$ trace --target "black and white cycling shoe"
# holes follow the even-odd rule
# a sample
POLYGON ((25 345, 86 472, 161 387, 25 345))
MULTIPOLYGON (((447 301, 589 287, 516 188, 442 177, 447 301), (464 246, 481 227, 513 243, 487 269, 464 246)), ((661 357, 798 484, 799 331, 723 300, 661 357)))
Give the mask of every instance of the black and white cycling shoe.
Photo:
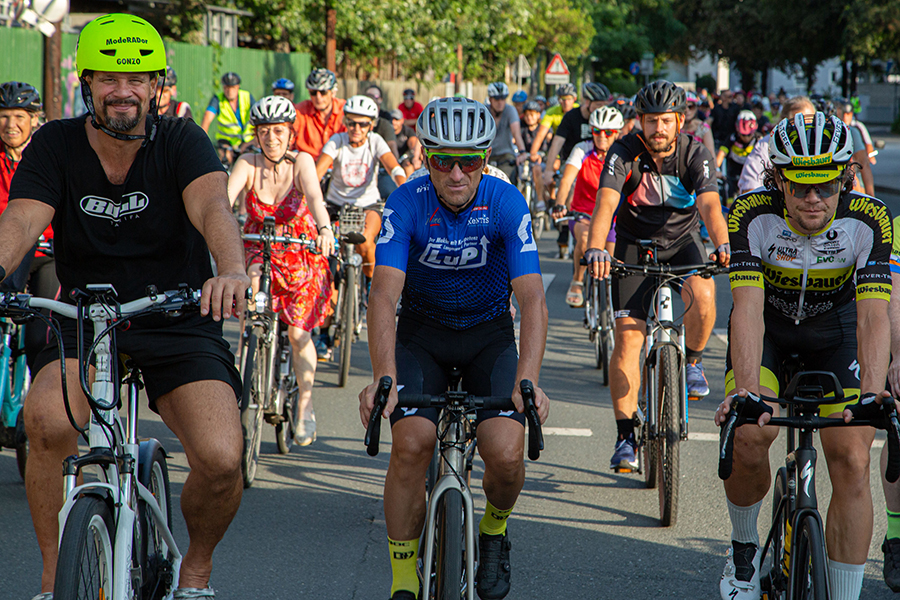
POLYGON ((756 545, 732 541, 732 547, 728 551, 726 557, 726 563, 720 584, 720 592, 722 600, 760 600, 761 596, 760 577, 759 571, 760 567, 760 551, 756 545))

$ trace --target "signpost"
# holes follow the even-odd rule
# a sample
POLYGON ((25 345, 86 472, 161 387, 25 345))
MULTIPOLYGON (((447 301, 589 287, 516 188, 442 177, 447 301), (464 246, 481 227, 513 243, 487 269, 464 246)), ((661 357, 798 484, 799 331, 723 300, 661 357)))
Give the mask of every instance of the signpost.
POLYGON ((644 73, 645 85, 649 82, 650 75, 654 72, 654 54, 651 52, 645 52, 642 56, 640 64, 640 71, 638 72, 644 73))
POLYGON ((549 63, 545 72, 544 80, 545 84, 557 84, 555 85, 565 84, 570 82, 570 72, 568 67, 559 53, 556 53, 549 63))
POLYGON ((524 55, 519 54, 513 69, 513 76, 514 78, 520 86, 524 86, 524 81, 531 78, 532 74, 532 68, 527 59, 524 55))

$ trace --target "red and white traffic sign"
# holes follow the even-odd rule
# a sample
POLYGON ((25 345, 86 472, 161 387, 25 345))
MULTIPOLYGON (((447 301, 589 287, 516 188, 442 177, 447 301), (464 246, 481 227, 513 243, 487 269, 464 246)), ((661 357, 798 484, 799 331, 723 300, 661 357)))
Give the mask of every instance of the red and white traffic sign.
POLYGON ((545 71, 545 75, 544 80, 546 84, 562 84, 569 83, 570 79, 570 72, 568 67, 560 54, 556 53, 550 61, 545 71))

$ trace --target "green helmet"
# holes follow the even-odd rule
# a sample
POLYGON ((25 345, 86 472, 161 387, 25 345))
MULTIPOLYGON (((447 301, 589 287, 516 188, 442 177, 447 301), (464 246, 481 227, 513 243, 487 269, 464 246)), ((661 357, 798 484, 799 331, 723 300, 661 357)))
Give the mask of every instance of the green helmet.
POLYGON ((79 78, 83 76, 85 70, 112 72, 153 72, 165 76, 166 60, 165 48, 161 37, 154 27, 143 19, 129 14, 115 13, 99 17, 88 23, 80 33, 77 46, 76 63, 79 78))

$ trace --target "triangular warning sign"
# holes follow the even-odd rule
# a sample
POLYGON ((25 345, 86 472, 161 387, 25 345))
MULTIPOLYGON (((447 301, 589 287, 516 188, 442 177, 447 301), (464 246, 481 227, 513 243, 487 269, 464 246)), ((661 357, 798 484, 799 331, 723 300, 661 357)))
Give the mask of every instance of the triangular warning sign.
POLYGON ((569 75, 570 73, 568 68, 565 62, 559 53, 556 53, 549 63, 545 73, 549 75, 569 75))

